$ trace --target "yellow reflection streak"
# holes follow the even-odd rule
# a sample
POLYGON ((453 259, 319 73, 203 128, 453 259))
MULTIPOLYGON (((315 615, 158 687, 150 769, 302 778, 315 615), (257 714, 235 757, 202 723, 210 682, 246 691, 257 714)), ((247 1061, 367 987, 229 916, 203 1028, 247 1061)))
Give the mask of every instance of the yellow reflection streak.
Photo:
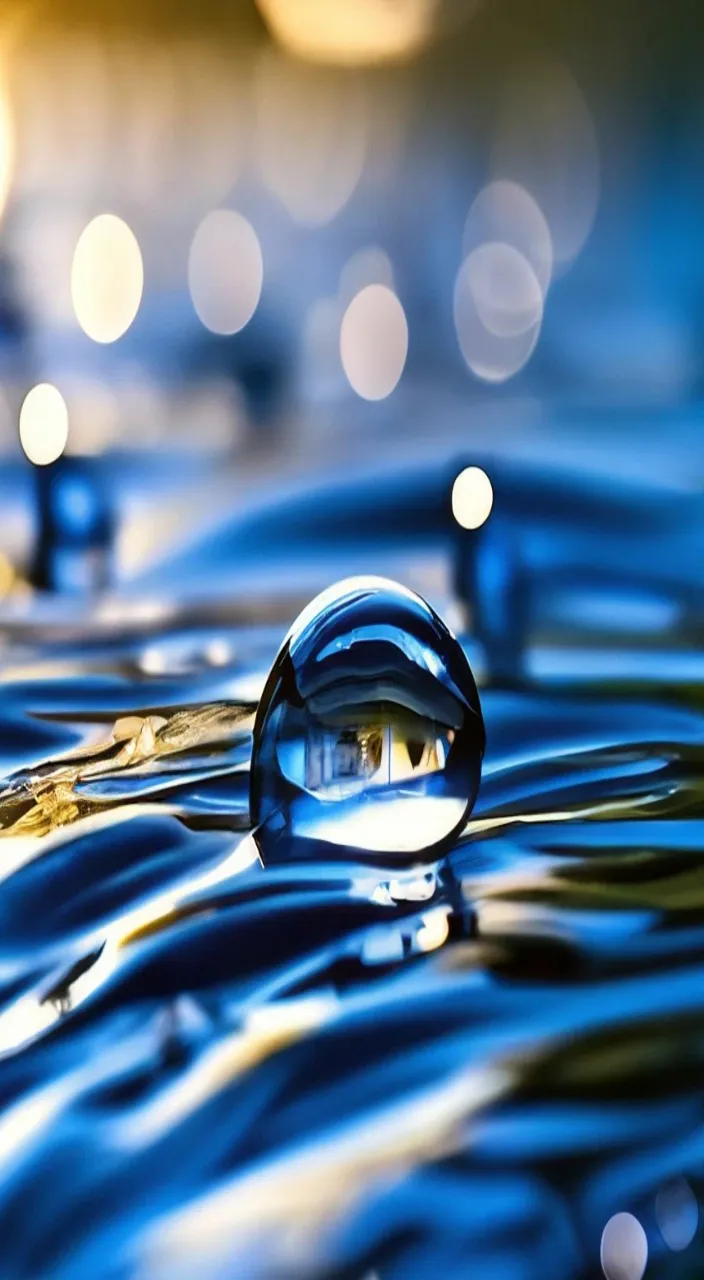
MULTIPOLYGON (((107 928, 103 926, 82 940, 85 955, 102 943, 102 948, 95 962, 59 993, 54 983, 51 998, 46 997, 47 983, 15 1001, 0 1013, 0 1053, 9 1052, 22 1046, 52 1026, 67 1010, 77 1008, 104 983, 115 969, 122 949, 141 935, 170 920, 196 895, 246 870, 260 859, 254 839, 248 834, 223 861, 200 876, 178 887, 156 895, 119 918, 107 928)), ((158 808, 145 806, 136 808, 129 816, 133 817, 158 808)))
POLYGON ((117 1127, 114 1138, 117 1145, 126 1146, 133 1150, 148 1145, 173 1129, 231 1081, 272 1054, 279 1051, 330 1020, 338 1010, 338 1001, 333 995, 320 995, 279 1002, 252 1010, 243 1030, 213 1045, 196 1060, 190 1068, 167 1085, 156 1099, 152 1098, 117 1127))
POLYGON ((182 1280, 193 1275, 195 1262, 206 1269, 233 1257, 237 1252, 269 1232, 274 1252, 268 1260, 275 1265, 294 1233, 309 1236, 350 1206, 377 1180, 402 1175, 408 1167, 446 1155, 467 1143, 466 1126, 469 1119, 509 1088, 513 1078, 508 1067, 493 1065, 462 1070, 439 1084, 379 1109, 371 1124, 369 1114, 335 1130, 333 1135, 320 1137, 226 1182, 213 1192, 164 1219, 148 1232, 143 1245, 140 1280, 182 1280))

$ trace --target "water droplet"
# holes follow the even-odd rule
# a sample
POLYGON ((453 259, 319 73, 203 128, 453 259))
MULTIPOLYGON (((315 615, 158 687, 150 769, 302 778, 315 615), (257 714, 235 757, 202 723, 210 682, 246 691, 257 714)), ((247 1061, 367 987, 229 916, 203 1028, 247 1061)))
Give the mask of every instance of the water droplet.
POLYGON ((474 678, 461 646, 431 607, 411 591, 384 578, 363 577, 344 580, 321 594, 300 614, 283 643, 266 684, 255 722, 249 802, 264 862, 313 857, 350 857, 403 866, 438 860, 467 821, 478 791, 485 738, 484 726, 474 678))

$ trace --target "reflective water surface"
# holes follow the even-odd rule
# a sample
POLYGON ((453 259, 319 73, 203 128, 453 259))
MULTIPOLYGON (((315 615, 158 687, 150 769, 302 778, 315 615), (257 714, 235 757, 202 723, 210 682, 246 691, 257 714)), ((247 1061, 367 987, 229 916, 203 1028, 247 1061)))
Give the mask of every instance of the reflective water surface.
MULTIPOLYGON (((261 860, 249 821, 249 767, 258 698, 285 629, 193 622, 186 634, 170 622, 125 623, 119 636, 61 635, 29 621, 6 632, 0 707, 0 1224, 2 1228, 0 1275, 16 1280, 223 1280, 228 1277, 419 1280, 429 1277, 587 1277, 635 1280, 643 1273, 697 1276, 704 1260, 699 1221, 704 1182, 704 935, 703 700, 694 654, 670 639, 634 664, 626 641, 597 649, 581 638, 591 666, 566 650, 541 658, 552 678, 495 679, 480 691, 487 746, 477 803, 443 860, 411 871, 377 846, 372 862, 338 838, 334 857, 261 860)), ((282 775, 342 811, 407 727, 401 716, 389 741, 336 724, 337 755, 324 733, 301 758, 298 720, 277 739, 282 775)), ((412 780, 443 777, 439 759, 458 723, 435 712, 421 734, 412 780)))

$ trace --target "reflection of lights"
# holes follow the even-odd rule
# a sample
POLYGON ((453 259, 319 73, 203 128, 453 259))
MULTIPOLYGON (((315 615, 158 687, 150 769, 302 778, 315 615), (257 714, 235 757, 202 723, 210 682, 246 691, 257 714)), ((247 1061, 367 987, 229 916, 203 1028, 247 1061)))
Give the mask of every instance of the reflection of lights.
POLYGON ((47 383, 37 385, 29 391, 21 407, 19 419, 19 432, 21 444, 28 459, 37 466, 47 465, 57 460, 64 451, 68 437, 68 413, 64 399, 56 387, 47 383))
POLYGON ((630 1213, 622 1212, 610 1218, 603 1230, 601 1241, 601 1261, 602 1269, 607 1280, 641 1280, 647 1264, 648 1254, 648 1247, 646 1235, 638 1219, 630 1213))
POLYGON ((493 150, 492 169, 501 177, 508 176, 523 184, 535 197, 549 226, 555 262, 567 263, 579 253, 590 232, 596 212, 599 193, 599 151, 593 120, 582 93, 567 68, 557 61, 535 67, 510 86, 503 103, 493 150))
POLYGON ((214 637, 206 646, 204 655, 207 661, 211 666, 222 667, 229 665, 233 660, 234 655, 232 646, 228 640, 224 637, 214 637))
POLYGON ((436 911, 430 912, 421 917, 422 922, 416 933, 415 941, 419 950, 427 952, 440 948, 447 940, 449 933, 449 925, 447 909, 441 908, 436 911))
POLYGON ((143 266, 139 245, 134 234, 123 220, 113 214, 103 214, 93 219, 84 230, 75 248, 71 276, 71 290, 74 309, 80 326, 88 336, 98 343, 111 343, 121 337, 131 325, 139 308, 143 286, 143 266))
POLYGON ((476 466, 469 466, 459 473, 453 484, 451 501, 454 519, 462 527, 468 530, 476 529, 482 526, 488 518, 493 504, 493 490, 490 479, 484 470, 476 466))
POLYGON ((675 1252, 683 1250, 692 1242, 698 1227, 699 1215, 697 1200, 691 1188, 685 1179, 680 1179, 660 1189, 655 1199, 655 1213, 658 1226, 666 1245, 675 1252))
POLYGON ((14 567, 5 553, 0 552, 0 598, 6 596, 12 587, 15 577, 14 567))
POLYGON ((393 291, 382 285, 368 285, 353 299, 343 317, 340 334, 340 353, 344 370, 353 389, 364 399, 379 400, 391 394, 400 379, 405 364, 408 346, 408 328, 403 307, 393 291))
POLYGON ((381 284, 394 289, 394 276, 392 264, 388 256, 382 249, 375 246, 369 246, 358 251, 349 259, 343 268, 340 276, 339 295, 342 305, 346 307, 355 295, 370 284, 381 284))
POLYGON ((529 264, 515 248, 492 242, 474 250, 463 263, 456 280, 454 296, 454 320, 459 344, 466 363, 475 375, 489 382, 502 382, 514 375, 525 365, 536 345, 542 321, 542 296, 539 284, 529 264))
POLYGON ((323 225, 335 217, 348 202, 362 174, 367 147, 367 123, 364 94, 357 78, 340 78, 322 70, 306 69, 283 58, 270 55, 262 59, 256 84, 256 141, 258 161, 263 179, 294 219, 304 225, 313 226, 323 225))
POLYGON ((195 310, 205 326, 213 332, 224 335, 238 332, 249 322, 259 303, 263 278, 263 265, 261 249, 255 230, 245 218, 235 211, 222 209, 209 213, 199 225, 192 243, 189 258, 189 285, 195 310))
POLYGON ((475 200, 468 215, 463 240, 463 256, 466 256, 479 246, 488 242, 498 242, 503 245, 508 245, 519 251, 531 266, 544 298, 549 286, 552 270, 552 242, 549 227, 537 203, 529 193, 517 183, 506 180, 497 180, 484 187, 475 200))

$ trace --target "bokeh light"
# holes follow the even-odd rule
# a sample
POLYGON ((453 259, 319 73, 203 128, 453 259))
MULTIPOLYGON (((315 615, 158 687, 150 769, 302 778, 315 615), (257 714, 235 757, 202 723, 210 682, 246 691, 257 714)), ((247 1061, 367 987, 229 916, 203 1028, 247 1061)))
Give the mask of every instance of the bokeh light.
POLYGON ((225 335, 237 333, 249 322, 259 303, 263 280, 263 260, 259 240, 253 227, 242 215, 232 210, 223 209, 210 212, 199 225, 191 245, 188 268, 189 286, 194 307, 202 323, 214 333, 225 335))
POLYGON ((14 567, 10 559, 4 552, 0 552, 0 598, 4 598, 11 590, 15 581, 15 572, 14 567))
POLYGON ((648 1245, 644 1229, 636 1217, 628 1212, 620 1212, 611 1217, 604 1228, 602 1235, 600 1252, 602 1269, 607 1280, 641 1280, 646 1268, 648 1257, 648 1245))
POLYGON ((271 30, 281 44, 297 56, 317 61, 349 65, 372 63, 404 57, 416 52, 423 46, 431 33, 438 10, 437 0, 396 0, 391 4, 386 0, 311 0, 258 0, 261 11, 271 30))
POLYGON ((453 517, 462 528, 472 530, 481 527, 489 517, 493 504, 493 488, 489 477, 481 467, 469 466, 461 471, 454 481, 451 498, 453 517))
POLYGON ((92 220, 81 234, 74 253, 71 275, 71 295, 78 323, 90 338, 101 344, 112 343, 121 337, 134 321, 141 301, 144 277, 141 252, 135 235, 122 219, 112 214, 102 214, 92 220))
POLYGON ((358 78, 351 73, 343 77, 319 68, 306 68, 268 50, 260 64, 255 84, 256 135, 255 144, 259 169, 264 182, 296 221, 305 226, 320 226, 332 220, 347 204, 362 175, 366 156, 368 127, 365 96, 358 78))
POLYGON ((551 280, 553 256, 551 234, 546 220, 534 197, 518 183, 508 180, 496 180, 486 185, 480 192, 471 206, 465 226, 463 241, 463 257, 484 244, 494 242, 511 246, 521 254, 530 265, 540 286, 544 299, 551 280))
POLYGON ((361 290, 353 299, 343 317, 340 333, 340 353, 343 367, 350 384, 360 397, 369 400, 380 400, 389 396, 396 386, 404 369, 408 347, 408 328, 404 310, 396 294, 385 285, 373 284, 361 290))
POLYGON ((454 318, 458 341, 466 363, 475 376, 489 382, 500 383, 515 375, 525 364, 534 350, 541 328, 543 308, 540 286, 530 265, 517 250, 508 245, 493 242, 479 247, 466 258, 457 276, 454 294, 454 318))
POLYGON ((595 126, 583 94, 567 67, 555 58, 528 66, 507 86, 502 103, 492 150, 492 171, 498 178, 510 178, 524 186, 536 200, 549 227, 555 263, 567 264, 580 252, 591 230, 598 206, 600 183, 600 158, 595 126))
POLYGON ((41 383, 32 388, 24 399, 19 416, 19 434, 22 447, 28 459, 37 466, 49 465, 60 457, 64 451, 68 440, 68 413, 66 404, 59 390, 50 383, 41 383))
POLYGON ((699 1210, 697 1200, 687 1181, 682 1178, 661 1188, 656 1197, 655 1204, 655 1214, 659 1230, 667 1246, 675 1253, 686 1249, 695 1237, 699 1222, 699 1210))
POLYGON ((421 916, 421 922, 416 934, 416 945, 421 952, 429 952, 435 950, 444 945, 449 936, 449 924, 447 909, 441 908, 434 911, 428 912, 421 916))
POLYGON ((470 254, 467 260, 467 282, 472 294, 480 320, 491 334, 500 337, 514 337, 534 328, 541 321, 543 301, 539 283, 530 265, 519 251, 507 244, 493 242, 482 245, 470 254))
POLYGON ((4 210, 14 177, 16 148, 15 133, 15 124, 9 96, 3 84, 0 82, 0 215, 4 210))

